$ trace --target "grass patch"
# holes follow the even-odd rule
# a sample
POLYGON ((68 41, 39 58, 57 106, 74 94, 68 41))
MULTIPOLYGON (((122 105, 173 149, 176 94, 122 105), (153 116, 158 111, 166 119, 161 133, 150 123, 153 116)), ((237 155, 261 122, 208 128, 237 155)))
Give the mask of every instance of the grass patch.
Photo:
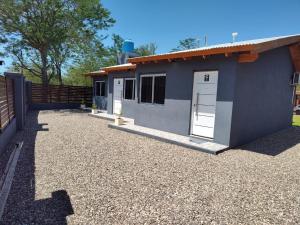
POLYGON ((300 115, 294 115, 293 118, 293 126, 300 126, 300 115))

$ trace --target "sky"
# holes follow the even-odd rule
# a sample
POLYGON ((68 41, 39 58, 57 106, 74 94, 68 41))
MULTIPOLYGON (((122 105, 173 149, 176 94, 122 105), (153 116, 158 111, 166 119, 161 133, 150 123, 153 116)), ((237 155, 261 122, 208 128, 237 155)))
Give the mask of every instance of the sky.
MULTIPOLYGON (((204 36, 207 36, 208 41, 208 45, 220 43, 231 42, 232 38, 232 32, 238 32, 237 41, 276 36, 295 34, 300 34, 300 0, 199 0, 101 0, 104 7, 110 10, 113 18, 116 20, 116 24, 108 30, 100 33, 104 35, 119 34, 125 39, 130 39, 134 41, 136 47, 142 44, 146 44, 152 42, 158 45, 157 53, 169 52, 173 48, 177 46, 179 40, 191 37, 200 39, 200 44, 204 46, 204 36)), ((9 65, 11 60, 5 58, 6 66, 0 66, 0 72, 4 70, 9 65)), ((111 39, 107 38, 104 42, 107 45, 112 45, 111 39)))
MULTIPOLYGON (((300 7, 300 0, 205 0, 125 0, 102 0, 102 4, 111 11, 112 15, 116 20, 115 26, 109 30, 109 33, 115 33, 119 34, 126 39, 131 39, 135 42, 136 46, 146 43, 153 42, 158 45, 158 53, 168 52, 177 46, 179 40, 190 37, 199 38, 201 44, 204 44, 204 36, 206 35, 208 39, 208 44, 212 44, 228 42, 232 40, 232 32, 238 32, 238 40, 244 40, 300 33, 300 19, 299 15, 300 7)), ((105 42, 110 45, 110 39, 105 42)))

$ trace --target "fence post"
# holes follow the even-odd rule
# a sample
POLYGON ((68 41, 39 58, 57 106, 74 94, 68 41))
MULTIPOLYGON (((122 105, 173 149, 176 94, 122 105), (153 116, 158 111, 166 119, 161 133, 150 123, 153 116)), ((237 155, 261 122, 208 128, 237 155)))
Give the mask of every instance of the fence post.
POLYGON ((17 128, 18 130, 22 130, 24 128, 25 122, 25 111, 24 84, 25 80, 23 75, 18 73, 4 73, 4 75, 8 78, 12 79, 14 82, 14 99, 15 113, 17 128))
POLYGON ((26 97, 28 106, 30 109, 32 102, 32 82, 30 81, 26 81, 26 91, 25 89, 26 93, 26 97))

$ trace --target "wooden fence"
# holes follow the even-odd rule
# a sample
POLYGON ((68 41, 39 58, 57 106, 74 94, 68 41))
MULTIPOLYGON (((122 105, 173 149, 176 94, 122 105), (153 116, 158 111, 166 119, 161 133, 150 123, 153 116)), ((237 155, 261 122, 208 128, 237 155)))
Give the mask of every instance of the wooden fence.
POLYGON ((93 89, 91 87, 79 86, 68 86, 62 85, 64 86, 56 85, 49 85, 47 88, 43 87, 43 85, 39 84, 32 84, 31 93, 31 99, 32 103, 81 103, 83 100, 85 104, 92 104, 93 89))
POLYGON ((8 78, 1 76, 0 77, 0 129, 1 131, 11 122, 15 115, 14 98, 14 81, 8 78))

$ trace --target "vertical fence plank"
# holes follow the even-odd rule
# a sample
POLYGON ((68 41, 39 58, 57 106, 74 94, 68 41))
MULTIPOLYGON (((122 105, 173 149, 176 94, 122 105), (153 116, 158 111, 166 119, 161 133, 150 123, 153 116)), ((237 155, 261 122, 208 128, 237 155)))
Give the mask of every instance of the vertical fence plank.
POLYGON ((91 104, 92 100, 92 87, 74 86, 69 86, 49 85, 46 91, 42 86, 41 84, 32 84, 31 87, 31 96, 32 96, 31 100, 33 104, 36 103, 75 103, 80 104, 83 99, 86 103, 91 104), (46 95, 48 96, 47 101, 43 100, 43 96, 44 96, 46 95))
POLYGON ((8 80, 5 76, 5 80, 6 94, 6 98, 7 106, 8 118, 9 124, 11 120, 10 119, 10 113, 9 104, 8 91, 8 87, 7 82, 8 84, 8 80))
POLYGON ((67 101, 69 104, 69 98, 70 94, 69 90, 69 86, 67 86, 67 101))
POLYGON ((14 93, 14 84, 13 80, 10 79, 2 76, 0 76, 0 127, 1 131, 9 124, 10 124, 15 115, 15 111, 14 98, 15 94, 14 93))

